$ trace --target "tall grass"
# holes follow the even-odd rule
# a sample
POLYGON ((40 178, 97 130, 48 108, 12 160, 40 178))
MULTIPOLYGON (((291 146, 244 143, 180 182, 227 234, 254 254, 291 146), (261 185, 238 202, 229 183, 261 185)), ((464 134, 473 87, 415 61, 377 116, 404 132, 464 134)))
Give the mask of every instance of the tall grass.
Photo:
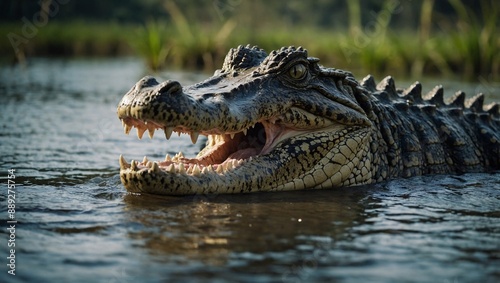
MULTIPOLYGON (((163 8, 170 14, 170 22, 149 21, 144 25, 93 24, 80 22, 64 23, 51 22, 24 46, 27 55, 104 55, 136 54, 142 57, 147 65, 153 70, 176 67, 212 70, 220 66, 229 48, 248 43, 259 46, 269 51, 287 45, 301 45, 308 49, 311 55, 319 57, 324 65, 351 70, 356 74, 377 73, 405 75, 417 77, 436 74, 455 75, 470 79, 487 78, 492 80, 500 78, 500 34, 498 18, 500 14, 500 2, 492 0, 480 0, 482 14, 477 15, 467 9, 461 0, 448 0, 456 12, 457 19, 447 19, 441 30, 433 28, 435 0, 422 0, 420 8, 420 25, 418 31, 391 30, 390 25, 394 0, 386 0, 378 13, 373 14, 375 25, 366 27, 361 21, 361 5, 359 0, 347 1, 350 23, 347 31, 307 26, 275 26, 271 29, 237 25, 238 19, 229 17, 221 21, 206 25, 189 21, 174 1, 166 1, 163 8)), ((9 43, 0 41, 0 54, 13 54, 13 50, 9 43)), ((0 25, 0 34, 11 32, 21 32, 21 27, 0 25)))
POLYGON ((147 64, 152 70, 157 70, 167 66, 175 66, 212 69, 220 62, 227 51, 227 43, 228 39, 236 25, 234 21, 229 20, 222 24, 218 30, 212 29, 205 29, 201 26, 190 24, 181 11, 173 1, 166 1, 164 5, 166 9, 171 16, 171 22, 165 23, 161 23, 150 21, 144 28, 139 31, 138 36, 130 39, 130 45, 134 47, 138 54, 144 57, 147 64))
POLYGON ((153 70, 158 70, 164 67, 171 48, 167 43, 165 38, 166 30, 163 24, 153 21, 149 21, 144 27, 134 33, 134 38, 131 38, 129 42, 139 55, 144 58, 148 67, 153 70))
POLYGON ((128 31, 137 29, 130 25, 120 25, 113 23, 106 24, 77 21, 73 22, 50 22, 29 36, 24 35, 22 25, 11 23, 4 23, 0 24, 0 36, 5 40, 0 40, 0 57, 3 61, 8 60, 16 60, 14 49, 9 39, 8 35, 14 34, 23 38, 20 44, 16 45, 26 56, 103 56, 129 55, 133 53, 127 42, 128 31))
POLYGON ((497 1, 488 1, 484 0, 480 1, 483 18, 470 12, 460 0, 449 0, 459 17, 456 23, 456 29, 449 34, 449 41, 443 43, 437 47, 443 50, 439 53, 442 61, 448 62, 448 68, 452 70, 457 70, 462 69, 466 77, 473 77, 479 74, 486 74, 491 73, 492 76, 497 77, 500 75, 500 42, 499 38, 500 32, 498 22, 500 11, 500 3, 497 1), (455 52, 447 52, 445 50, 455 48, 455 52))
MULTIPOLYGON (((418 39, 420 46, 425 46, 429 40, 431 34, 432 22, 432 13, 434 2, 434 0, 423 0, 422 2, 420 16, 419 37, 418 39)), ((420 77, 423 73, 425 65, 426 58, 425 57, 428 52, 422 52, 422 49, 419 49, 417 53, 413 54, 414 58, 411 63, 411 71, 412 76, 416 77, 416 76, 420 77)))

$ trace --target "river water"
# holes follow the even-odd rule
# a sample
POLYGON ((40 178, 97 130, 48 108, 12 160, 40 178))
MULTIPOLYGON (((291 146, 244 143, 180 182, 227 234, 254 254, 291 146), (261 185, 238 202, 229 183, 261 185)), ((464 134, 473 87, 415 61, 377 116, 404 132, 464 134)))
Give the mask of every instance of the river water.
MULTIPOLYGON (((500 174, 475 174, 417 177, 368 186, 335 190, 226 196, 166 197, 127 194, 119 181, 118 157, 122 152, 127 159, 163 158, 167 152, 172 155, 181 150, 188 156, 195 154, 201 145, 192 145, 188 136, 175 137, 168 142, 162 136, 138 141, 134 134, 126 136, 116 115, 116 106, 123 94, 147 72, 139 60, 123 59, 91 60, 33 59, 24 67, 0 67, 1 116, 0 149, 0 224, 0 282, 444 282, 500 282, 500 174), (9 170, 15 175, 15 190, 7 191, 9 170), (11 253, 15 251, 15 276, 8 273, 11 253), (15 213, 8 214, 8 195, 15 197, 15 213), (9 247, 9 239, 15 239, 15 247, 9 247)), ((480 91, 487 93, 487 102, 500 100, 500 85, 491 83, 470 84, 451 81, 445 84, 448 96, 460 88, 471 94, 480 91)), ((158 74, 161 79, 172 78, 188 84, 202 80, 206 75, 177 71, 158 74)), ((425 89, 434 87, 430 82, 425 89)))

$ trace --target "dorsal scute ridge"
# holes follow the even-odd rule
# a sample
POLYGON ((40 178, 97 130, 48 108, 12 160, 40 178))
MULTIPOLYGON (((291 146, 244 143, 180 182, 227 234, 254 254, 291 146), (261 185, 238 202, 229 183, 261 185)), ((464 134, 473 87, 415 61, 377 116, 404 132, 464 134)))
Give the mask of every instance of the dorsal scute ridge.
POLYGON ((466 100, 465 102, 465 106, 470 109, 474 112, 484 112, 483 108, 484 100, 484 94, 480 93, 478 94, 477 94, 471 98, 466 100))
POLYGON ((361 86, 362 86, 368 90, 372 92, 375 92, 377 89, 376 83, 374 77, 371 75, 367 75, 361 82, 361 86))
POLYGON ((399 98, 395 85, 395 81, 394 80, 391 76, 388 76, 384 78, 376 87, 377 90, 386 92, 389 98, 394 100, 399 98))
POLYGON ((500 116, 500 105, 497 103, 494 102, 484 106, 484 110, 489 113, 489 114, 494 116, 495 118, 499 118, 500 116))
POLYGON ((449 100, 448 106, 464 108, 465 97, 465 93, 462 91, 457 91, 449 100))
POLYGON ((421 83, 417 81, 417 82, 414 83, 409 87, 403 91, 403 97, 407 98, 416 103, 422 103, 422 87, 421 83))
POLYGON ((436 86, 429 92, 424 96, 424 99, 429 101, 430 103, 434 104, 439 107, 445 105, 444 98, 444 90, 442 86, 441 85, 437 85, 439 86, 436 86))

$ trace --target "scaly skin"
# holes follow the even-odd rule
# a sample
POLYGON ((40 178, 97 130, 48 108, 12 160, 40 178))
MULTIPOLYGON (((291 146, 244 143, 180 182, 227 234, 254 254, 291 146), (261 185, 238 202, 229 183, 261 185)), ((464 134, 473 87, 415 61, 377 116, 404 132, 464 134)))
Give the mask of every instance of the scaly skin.
POLYGON ((128 191, 172 195, 219 193, 237 193, 341 187, 374 183, 394 178, 420 175, 488 171, 500 169, 500 125, 498 104, 491 104, 483 109, 484 96, 478 95, 464 103, 464 93, 458 92, 449 104, 444 103, 442 88, 437 87, 423 99, 420 84, 416 83, 406 90, 396 90, 393 81, 389 76, 377 86, 370 75, 359 84, 349 72, 319 66, 318 59, 307 56, 307 51, 301 48, 283 48, 268 54, 256 47, 241 46, 228 52, 222 69, 215 72, 214 76, 198 84, 185 87, 174 81, 159 83, 151 77, 144 77, 124 96, 117 109, 127 134, 135 126, 140 139, 147 129, 151 138, 157 129, 163 129, 168 140, 173 131, 190 134, 194 144, 200 134, 209 137, 205 147, 195 158, 189 159, 180 154, 155 162, 147 160, 127 162, 120 156, 120 174, 122 182, 128 191))

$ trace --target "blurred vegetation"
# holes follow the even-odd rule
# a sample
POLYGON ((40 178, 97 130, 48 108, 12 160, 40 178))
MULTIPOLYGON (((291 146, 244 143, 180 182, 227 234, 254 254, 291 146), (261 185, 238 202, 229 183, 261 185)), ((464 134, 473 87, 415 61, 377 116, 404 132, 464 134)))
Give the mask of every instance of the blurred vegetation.
POLYGON ((152 70, 164 68, 194 68, 210 70, 220 67, 229 48, 242 44, 257 45, 269 51, 287 45, 303 46, 308 49, 310 55, 320 58, 324 65, 347 69, 361 74, 372 73, 394 74, 411 76, 452 75, 474 80, 479 78, 493 80, 500 78, 500 33, 499 24, 500 2, 495 0, 466 1, 456 0, 441 1, 429 0, 414 1, 394 0, 377 1, 373 0, 302 1, 298 0, 281 1, 247 0, 178 1, 168 0, 81 1, 55 0, 32 1, 26 0, 11 0, 0 4, 0 33, 6 41, 0 41, 0 51, 4 58, 21 61, 30 56, 105 56, 140 55, 152 70))

